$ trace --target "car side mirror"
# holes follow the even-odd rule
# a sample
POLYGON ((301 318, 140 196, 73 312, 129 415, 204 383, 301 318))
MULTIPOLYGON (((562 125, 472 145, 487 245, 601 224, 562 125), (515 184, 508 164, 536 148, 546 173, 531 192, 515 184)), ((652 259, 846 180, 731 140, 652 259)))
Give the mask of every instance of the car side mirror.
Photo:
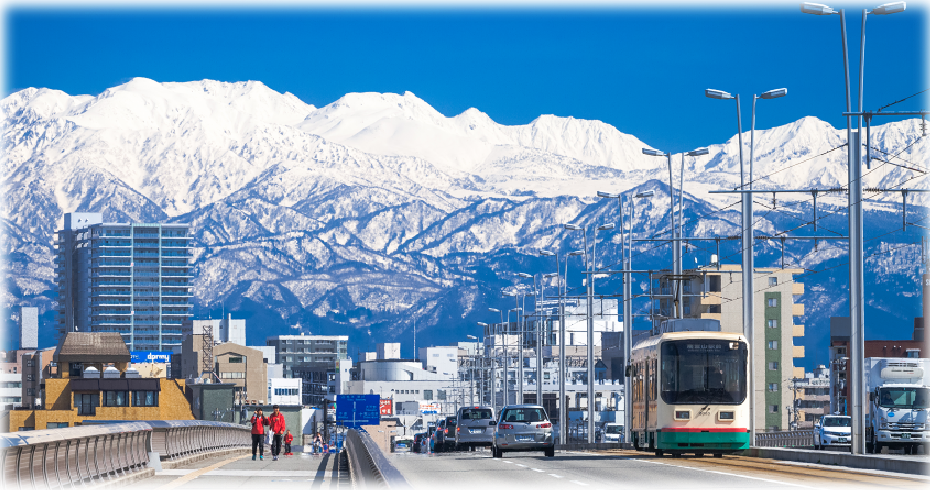
POLYGON ((497 422, 493 420, 489 422, 489 425, 493 426, 497 425, 497 422))
POLYGON ((869 399, 870 401, 874 401, 875 399, 875 393, 871 392, 869 395, 869 399))
POLYGON ((630 377, 630 373, 631 367, 629 364, 625 367, 625 377, 630 377))

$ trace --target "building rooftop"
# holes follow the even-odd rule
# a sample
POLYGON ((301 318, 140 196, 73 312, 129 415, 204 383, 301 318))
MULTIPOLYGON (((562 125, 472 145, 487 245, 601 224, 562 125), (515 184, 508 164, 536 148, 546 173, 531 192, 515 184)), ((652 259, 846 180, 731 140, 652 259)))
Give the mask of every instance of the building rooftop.
POLYGON ((68 332, 64 337, 56 349, 54 356, 59 365, 73 362, 92 363, 128 363, 132 360, 129 350, 120 333, 110 332, 106 333, 68 332))

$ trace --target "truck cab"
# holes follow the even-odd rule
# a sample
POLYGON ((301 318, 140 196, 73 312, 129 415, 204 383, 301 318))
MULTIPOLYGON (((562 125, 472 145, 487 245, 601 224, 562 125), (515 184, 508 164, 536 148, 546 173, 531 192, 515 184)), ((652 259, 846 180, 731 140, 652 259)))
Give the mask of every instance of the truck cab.
POLYGON ((929 404, 929 389, 926 377, 926 359, 901 359, 885 358, 870 363, 871 369, 867 376, 869 411, 866 415, 866 447, 868 452, 880 453, 883 447, 891 449, 904 449, 906 454, 917 454, 917 446, 924 445, 926 455, 930 443, 928 414, 929 404))

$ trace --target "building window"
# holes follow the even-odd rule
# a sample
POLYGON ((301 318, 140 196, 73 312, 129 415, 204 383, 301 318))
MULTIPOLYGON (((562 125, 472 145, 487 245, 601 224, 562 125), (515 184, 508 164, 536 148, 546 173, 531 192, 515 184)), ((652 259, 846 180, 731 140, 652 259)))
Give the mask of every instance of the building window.
POLYGON ((712 275, 714 276, 709 276, 709 288, 710 292, 721 292, 721 276, 712 275))
POLYGON ((768 344, 768 348, 771 350, 777 350, 778 348, 778 341, 769 341, 768 344))
POLYGON ((34 365, 34 361, 31 359, 30 358, 27 362, 27 367, 33 367, 34 365))
POLYGON ((779 368, 779 362, 770 362, 769 365, 769 370, 778 370, 779 368))
POLYGON ((776 277, 770 277, 769 280, 769 286, 773 287, 778 285, 778 281, 776 277))
POLYGON ((67 428, 69 426, 67 422, 47 422, 46 425, 46 429, 67 428))
POLYGON ((906 352, 906 358, 919 358, 920 356, 920 350, 918 349, 908 349, 906 352))
POLYGON ((423 395, 423 399, 426 400, 432 400, 433 398, 433 390, 424 390, 423 395))
POLYGON ((446 391, 444 390, 437 390, 437 400, 446 400, 446 391))
POLYGON ((770 383, 769 386, 769 390, 770 392, 774 392, 778 391, 778 384, 774 383, 770 383))
POLYGON ((778 320, 772 319, 771 319, 767 321, 767 324, 769 328, 778 328, 778 320))
POLYGON ((420 394, 420 390, 414 390, 414 394, 420 394))
POLYGON ((158 391, 132 391, 132 407, 158 407, 158 391))
POLYGON ((100 404, 100 396, 96 393, 74 393, 74 403, 78 410, 78 415, 97 415, 97 408, 100 404))
POLYGON ((779 409, 778 405, 770 405, 769 408, 769 413, 778 413, 779 411, 779 409))
POLYGON ((34 396, 35 394, 35 390, 32 388, 28 388, 27 391, 27 396, 34 396))
POLYGON ((777 307, 778 305, 778 300, 775 298, 771 298, 767 300, 767 306, 770 307, 777 307))
POLYGON ((243 362, 243 358, 241 357, 229 357, 228 362, 231 363, 241 363, 243 362))
POLYGON ((721 305, 719 304, 715 304, 713 305, 709 305, 709 313, 716 313, 720 314, 721 312, 721 305))
POLYGON ((104 391, 104 406, 109 407, 124 407, 128 406, 128 392, 120 390, 121 391, 104 391))

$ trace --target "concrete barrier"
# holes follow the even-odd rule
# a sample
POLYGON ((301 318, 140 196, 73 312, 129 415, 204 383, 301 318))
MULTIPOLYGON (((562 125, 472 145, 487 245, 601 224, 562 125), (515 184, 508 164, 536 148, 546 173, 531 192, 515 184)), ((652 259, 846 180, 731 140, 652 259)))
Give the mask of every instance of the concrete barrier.
POLYGON ((574 450, 578 451, 591 450, 604 450, 627 449, 633 449, 632 444, 606 443, 570 443, 566 444, 555 444, 555 450, 574 450))
POLYGON ((929 461, 927 457, 920 459, 902 458, 896 455, 855 455, 845 452, 821 451, 798 449, 759 447, 753 447, 738 454, 744 456, 774 459, 776 460, 829 465, 861 469, 867 469, 890 472, 929 476, 929 461))

